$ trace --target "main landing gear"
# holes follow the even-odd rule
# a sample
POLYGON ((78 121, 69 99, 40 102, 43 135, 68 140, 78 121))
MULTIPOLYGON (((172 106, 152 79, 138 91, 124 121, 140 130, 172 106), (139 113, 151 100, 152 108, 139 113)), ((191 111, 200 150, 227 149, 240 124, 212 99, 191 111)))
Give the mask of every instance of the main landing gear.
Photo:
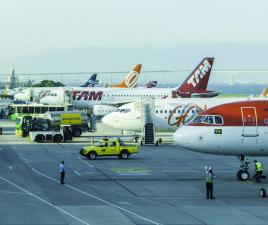
POLYGON ((245 181, 249 179, 249 174, 248 169, 249 171, 249 166, 250 162, 246 160, 244 155, 239 155, 238 157, 241 162, 240 168, 241 168, 237 173, 237 178, 242 181, 245 181))

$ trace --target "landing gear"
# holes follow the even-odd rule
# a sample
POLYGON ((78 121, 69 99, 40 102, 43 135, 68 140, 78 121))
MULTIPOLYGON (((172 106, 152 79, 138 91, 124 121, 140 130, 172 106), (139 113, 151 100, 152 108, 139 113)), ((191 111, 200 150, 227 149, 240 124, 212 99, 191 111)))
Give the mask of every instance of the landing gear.
POLYGON ((249 164, 250 162, 245 160, 245 156, 243 155, 239 155, 238 157, 241 162, 241 164, 240 168, 241 168, 237 173, 237 178, 242 181, 245 181, 249 179, 249 171, 248 173, 249 168, 249 164))

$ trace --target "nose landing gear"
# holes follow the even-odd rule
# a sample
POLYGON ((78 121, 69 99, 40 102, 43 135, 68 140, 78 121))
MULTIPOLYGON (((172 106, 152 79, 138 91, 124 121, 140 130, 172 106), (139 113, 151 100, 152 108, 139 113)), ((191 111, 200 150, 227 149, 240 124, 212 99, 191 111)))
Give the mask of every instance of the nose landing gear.
POLYGON ((249 179, 249 174, 248 169, 249 171, 249 166, 250 162, 246 160, 244 155, 239 155, 238 157, 241 162, 240 168, 241 168, 237 173, 237 178, 242 181, 245 181, 249 179))

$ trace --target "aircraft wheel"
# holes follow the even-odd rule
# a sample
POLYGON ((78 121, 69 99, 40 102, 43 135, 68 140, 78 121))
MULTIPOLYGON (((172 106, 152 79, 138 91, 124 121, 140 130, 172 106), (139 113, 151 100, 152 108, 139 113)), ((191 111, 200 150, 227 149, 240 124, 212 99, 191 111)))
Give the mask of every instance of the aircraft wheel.
POLYGON ((249 173, 248 172, 243 170, 239 170, 237 173, 237 178, 242 181, 245 181, 249 179, 249 173))

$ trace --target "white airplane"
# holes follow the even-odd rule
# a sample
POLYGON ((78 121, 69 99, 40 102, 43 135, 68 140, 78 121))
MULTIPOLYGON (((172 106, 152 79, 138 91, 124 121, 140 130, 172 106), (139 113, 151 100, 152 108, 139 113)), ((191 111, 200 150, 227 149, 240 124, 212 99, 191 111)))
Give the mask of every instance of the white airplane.
MULTIPOLYGON (((207 90, 207 86, 213 63, 214 58, 204 58, 181 85, 177 87, 173 88, 135 88, 131 89, 125 88, 101 88, 97 87, 93 88, 79 88, 79 87, 70 89, 69 92, 72 91, 72 105, 77 108, 92 108, 96 110, 101 109, 104 115, 108 113, 104 111, 107 109, 115 111, 118 106, 131 102, 150 97, 155 98, 176 98, 196 96, 208 97, 212 97, 218 95, 218 93, 207 90)), ((56 90, 47 95, 39 101, 44 104, 61 104, 66 101, 65 98, 66 94, 65 94, 64 90, 56 90)))
MULTIPOLYGON (((64 93, 65 89, 67 90, 69 88, 57 87, 38 87, 34 88, 26 88, 21 90, 17 93, 14 96, 16 100, 20 100, 30 102, 34 101, 35 102, 39 102, 41 98, 42 98, 50 94, 50 96, 56 96, 56 95, 53 91, 60 93, 64 93)), ((119 83, 120 84, 112 85, 112 87, 118 87, 125 88, 132 87, 136 85, 138 80, 138 76, 140 73, 142 65, 141 64, 137 64, 132 70, 131 72, 127 74, 126 78, 119 83)), ((94 87, 100 81, 96 80, 97 74, 93 74, 86 83, 80 86, 81 88, 94 87)), ((64 102, 60 103, 63 104, 64 102)))
MULTIPOLYGON (((158 99, 152 100, 154 105, 152 113, 153 122, 156 130, 162 132, 176 131, 178 128, 180 126, 191 121, 198 113, 210 107, 225 103, 232 102, 240 100, 245 100, 249 99, 245 97, 243 98, 191 98, 169 99, 158 99)), ((142 105, 145 103, 136 101, 126 104, 118 108, 117 111, 110 113, 102 118, 102 122, 107 125, 114 128, 127 131, 140 132, 144 129, 144 123, 142 114, 143 112, 142 105)))
POLYGON ((250 100, 248 101, 234 102, 216 106, 202 112, 191 122, 179 128, 174 135, 174 141, 180 146, 189 150, 204 153, 223 155, 233 155, 238 156, 242 164, 241 169, 236 173, 239 180, 247 180, 249 177, 248 168, 249 170, 249 162, 245 160, 245 156, 268 156, 268 143, 267 139, 268 129, 268 100, 250 100))

